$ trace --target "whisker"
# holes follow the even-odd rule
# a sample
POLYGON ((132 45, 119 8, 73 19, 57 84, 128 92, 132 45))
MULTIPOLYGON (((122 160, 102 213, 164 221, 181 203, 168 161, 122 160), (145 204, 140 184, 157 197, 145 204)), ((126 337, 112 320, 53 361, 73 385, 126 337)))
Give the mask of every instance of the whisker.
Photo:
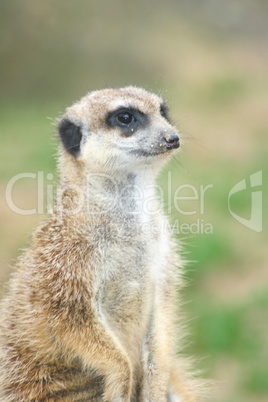
POLYGON ((204 143, 201 139, 197 138, 194 136, 190 134, 185 135, 185 134, 182 133, 181 138, 184 141, 188 142, 188 141, 193 143, 210 152, 212 152, 212 150, 206 145, 204 145, 204 143))

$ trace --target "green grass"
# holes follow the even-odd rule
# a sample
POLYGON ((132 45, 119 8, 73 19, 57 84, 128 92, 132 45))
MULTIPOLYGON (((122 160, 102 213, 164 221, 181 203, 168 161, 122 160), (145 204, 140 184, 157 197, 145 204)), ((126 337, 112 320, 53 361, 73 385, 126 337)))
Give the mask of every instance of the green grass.
POLYGON ((268 330, 267 314, 268 308, 268 287, 264 286, 263 291, 259 294, 253 295, 243 302, 235 306, 231 305, 227 306, 214 300, 209 300, 203 296, 205 300, 198 298, 194 300, 191 310, 203 312, 196 319, 191 321, 190 326, 192 337, 192 343, 190 348, 190 352, 198 356, 201 350, 206 359, 201 363, 201 369, 204 369, 208 375, 213 375, 213 370, 217 362, 221 361, 236 362, 240 368, 240 374, 238 379, 232 379, 237 382, 236 388, 241 390, 237 400, 249 400, 246 396, 253 395, 268 395, 268 373, 267 368, 268 352, 268 348, 263 346, 266 341, 268 330), (256 323, 263 321, 263 325, 258 329, 256 323), (245 399, 241 398, 244 391, 245 393, 245 399))
POLYGON ((263 359, 255 361, 253 363, 249 370, 245 374, 245 380, 241 383, 242 387, 251 392, 255 394, 266 395, 268 394, 268 385, 267 362, 267 357, 266 355, 266 359, 263 359))
POLYGON ((248 92, 247 83, 244 78, 235 77, 234 75, 226 76, 217 77, 213 79, 207 84, 199 88, 196 95, 198 99, 202 99, 204 103, 212 108, 217 108, 221 107, 230 106, 237 101, 238 101, 248 92))
POLYGON ((1 158, 0 167, 0 180, 10 179, 13 175, 24 172, 36 172, 39 170, 45 170, 50 171, 55 169, 55 161, 54 154, 56 154, 55 130, 52 119, 58 116, 57 105, 29 104, 16 104, 2 105, 0 116, 0 128, 2 147, 4 151, 1 158))
POLYGON ((246 361, 260 355, 261 349, 261 338, 256 334, 254 329, 248 328, 248 316, 249 312, 246 307, 250 308, 252 313, 258 309, 258 304, 253 300, 250 306, 241 305, 228 307, 211 301, 204 303, 203 308, 204 314, 196 321, 194 334, 196 334, 195 344, 197 349, 203 350, 213 356, 217 354, 229 355, 246 361))

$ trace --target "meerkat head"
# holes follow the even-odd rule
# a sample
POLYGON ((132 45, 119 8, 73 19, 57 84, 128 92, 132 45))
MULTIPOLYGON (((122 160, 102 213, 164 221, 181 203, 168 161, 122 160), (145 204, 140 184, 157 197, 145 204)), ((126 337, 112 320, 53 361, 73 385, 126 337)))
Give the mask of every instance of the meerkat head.
POLYGON ((165 161, 173 149, 177 149, 180 145, 177 130, 172 125, 169 119, 166 105, 160 97, 142 89, 134 87, 127 87, 118 89, 106 89, 92 92, 67 109, 58 126, 59 135, 66 153, 79 162, 93 171, 108 172, 128 171, 150 165, 161 165, 161 161, 165 161))

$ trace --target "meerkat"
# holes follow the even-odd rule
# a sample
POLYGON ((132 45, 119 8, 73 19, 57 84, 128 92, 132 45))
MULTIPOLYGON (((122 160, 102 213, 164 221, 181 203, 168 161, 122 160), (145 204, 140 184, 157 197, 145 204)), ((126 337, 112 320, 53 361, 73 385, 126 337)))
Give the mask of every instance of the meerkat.
POLYGON ((168 230, 167 220, 156 194, 155 177, 180 144, 179 135, 169 118, 165 102, 157 95, 136 87, 92 91, 68 109, 58 123, 58 131, 61 144, 59 159, 61 181, 57 205, 49 220, 34 233, 31 248, 22 256, 10 281, 7 293, 1 304, 0 329, 0 402, 78 401, 147 402, 187 402, 200 401, 197 390, 198 384, 182 358, 176 357, 177 341, 181 327, 176 328, 177 312, 176 291, 181 282, 182 263, 176 251, 177 246, 168 230))

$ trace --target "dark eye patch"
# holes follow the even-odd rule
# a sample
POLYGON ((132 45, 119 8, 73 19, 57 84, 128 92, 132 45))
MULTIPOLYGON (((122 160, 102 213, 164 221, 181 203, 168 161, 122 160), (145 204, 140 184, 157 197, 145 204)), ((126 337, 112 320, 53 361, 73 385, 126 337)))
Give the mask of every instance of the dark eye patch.
POLYGON ((106 118, 106 122, 107 126, 112 128, 119 127, 121 131, 123 136, 129 136, 133 134, 137 129, 146 127, 149 122, 149 117, 139 110, 135 108, 119 108, 109 113, 106 118))
POLYGON ((169 110, 166 104, 161 104, 160 109, 160 113, 166 120, 170 122, 169 111, 169 110))

